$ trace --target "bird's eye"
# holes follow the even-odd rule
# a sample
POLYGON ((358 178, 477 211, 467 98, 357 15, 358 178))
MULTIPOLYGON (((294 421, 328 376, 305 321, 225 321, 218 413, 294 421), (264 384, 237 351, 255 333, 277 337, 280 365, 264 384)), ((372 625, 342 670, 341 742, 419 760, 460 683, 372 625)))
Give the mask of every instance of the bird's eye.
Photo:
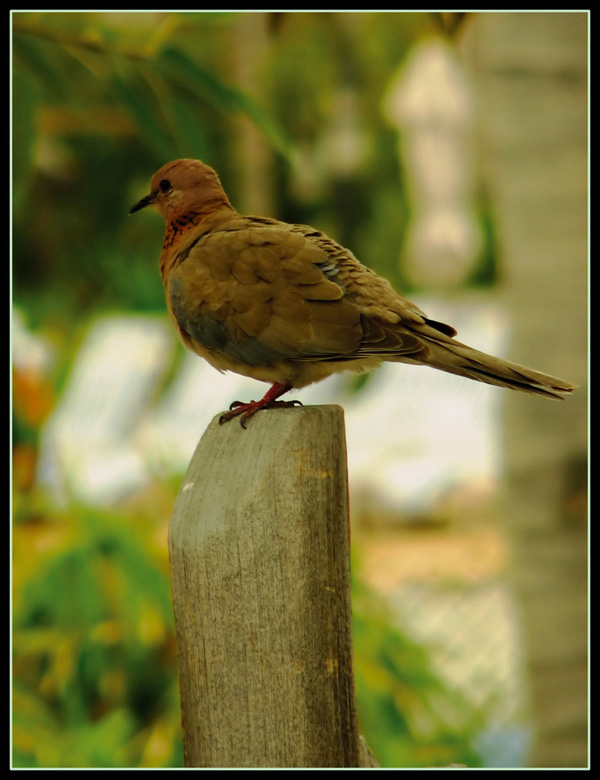
POLYGON ((164 179, 160 181, 159 186, 160 191, 164 193, 168 192, 172 187, 172 186, 169 180, 165 179, 164 179))

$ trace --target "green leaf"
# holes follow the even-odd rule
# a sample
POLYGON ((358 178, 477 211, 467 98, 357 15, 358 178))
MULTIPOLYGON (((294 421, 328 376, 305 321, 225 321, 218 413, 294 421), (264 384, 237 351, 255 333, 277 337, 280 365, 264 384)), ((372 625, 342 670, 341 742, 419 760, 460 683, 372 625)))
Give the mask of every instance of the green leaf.
POLYGON ((169 160, 177 157, 177 150, 175 145, 160 120, 161 114, 160 108, 147 88, 147 84, 141 80, 132 68, 126 74, 124 68, 116 67, 110 82, 118 99, 130 113, 138 125, 142 139, 159 159, 169 160))
POLYGON ((177 157, 188 157, 203 159, 209 155, 209 147, 207 139, 200 122, 188 105, 183 101, 173 97, 169 97, 166 102, 165 109, 166 118, 172 129, 178 150, 177 157))
POLYGON ((29 75, 22 70, 13 72, 12 95, 12 144, 13 200, 15 208, 20 208, 27 191, 30 174, 33 168, 34 147, 36 138, 35 116, 38 100, 38 93, 29 75))
POLYGON ((46 102, 50 102, 50 100, 65 101, 69 99, 69 82, 61 71, 60 66, 63 62, 62 56, 52 57, 48 52, 52 44, 27 36, 14 33, 13 41, 13 53, 15 73, 24 68, 32 74, 43 88, 46 102))
POLYGON ((285 158, 290 160, 292 153, 291 144, 277 124, 251 97, 237 87, 224 83, 202 67, 180 50, 168 47, 161 52, 158 62, 164 66, 166 73, 179 83, 190 86, 196 94, 202 94, 206 100, 216 107, 229 113, 243 112, 259 127, 276 150, 285 158))

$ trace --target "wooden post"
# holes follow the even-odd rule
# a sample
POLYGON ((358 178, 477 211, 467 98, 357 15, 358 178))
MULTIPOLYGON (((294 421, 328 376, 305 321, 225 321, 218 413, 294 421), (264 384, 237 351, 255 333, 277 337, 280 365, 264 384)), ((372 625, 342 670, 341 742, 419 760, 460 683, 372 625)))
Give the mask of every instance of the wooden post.
POLYGON ((369 761, 358 737, 354 693, 349 572, 349 532, 345 435, 342 409, 336 405, 267 410, 250 419, 246 431, 234 420, 220 427, 216 417, 199 442, 176 501, 169 534, 173 597, 178 647, 185 765, 191 767, 356 767, 369 761))

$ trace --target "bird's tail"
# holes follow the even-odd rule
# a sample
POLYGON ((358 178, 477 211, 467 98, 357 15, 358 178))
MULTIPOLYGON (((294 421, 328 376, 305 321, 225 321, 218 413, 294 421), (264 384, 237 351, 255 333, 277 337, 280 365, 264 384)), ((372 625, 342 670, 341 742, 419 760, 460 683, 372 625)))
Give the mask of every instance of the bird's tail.
POLYGON ((506 360, 492 356, 450 339, 442 342, 429 342, 428 356, 423 356, 422 360, 432 367, 478 381, 519 391, 551 398, 560 399, 574 390, 576 386, 563 380, 506 360))

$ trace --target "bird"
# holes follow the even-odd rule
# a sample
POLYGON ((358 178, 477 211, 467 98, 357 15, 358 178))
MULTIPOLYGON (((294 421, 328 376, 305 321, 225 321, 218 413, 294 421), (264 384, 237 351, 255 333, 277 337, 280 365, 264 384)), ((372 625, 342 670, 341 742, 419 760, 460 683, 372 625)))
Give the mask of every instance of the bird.
POLYGON ((197 159, 177 159, 162 166, 151 179, 149 193, 130 208, 130 215, 148 206, 157 210, 166 222, 160 265, 169 316, 184 346, 222 372, 231 371, 272 385, 259 401, 234 401, 218 420, 222 424, 238 416, 243 428, 254 414, 267 408, 296 405, 299 401, 279 400, 286 392, 313 384, 339 371, 370 371, 386 361, 427 366, 474 380, 548 398, 563 398, 576 388, 569 382, 483 352, 457 341, 454 327, 431 318, 394 289, 389 281, 362 263, 352 253, 319 230, 306 225, 283 222, 275 218, 240 214, 231 204, 216 171, 197 159))

